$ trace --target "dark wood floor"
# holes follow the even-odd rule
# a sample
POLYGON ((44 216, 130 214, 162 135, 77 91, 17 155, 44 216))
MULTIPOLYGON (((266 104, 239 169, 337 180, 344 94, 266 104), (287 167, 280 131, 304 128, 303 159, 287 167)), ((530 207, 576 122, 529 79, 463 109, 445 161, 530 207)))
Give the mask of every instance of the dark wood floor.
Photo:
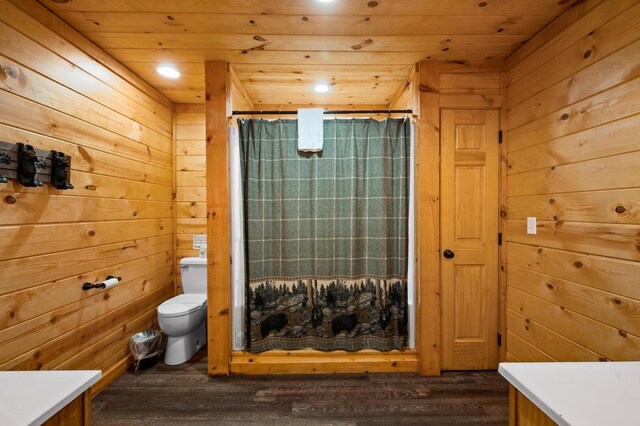
POLYGON ((291 376, 237 376, 225 378, 209 378, 206 372, 206 354, 204 350, 190 362, 180 366, 170 367, 160 363, 151 369, 136 373, 127 373, 119 378, 92 401, 94 425, 203 425, 208 424, 324 425, 416 424, 425 425, 506 425, 508 421, 508 384, 495 372, 449 372, 440 377, 421 377, 415 374, 374 374, 291 376))

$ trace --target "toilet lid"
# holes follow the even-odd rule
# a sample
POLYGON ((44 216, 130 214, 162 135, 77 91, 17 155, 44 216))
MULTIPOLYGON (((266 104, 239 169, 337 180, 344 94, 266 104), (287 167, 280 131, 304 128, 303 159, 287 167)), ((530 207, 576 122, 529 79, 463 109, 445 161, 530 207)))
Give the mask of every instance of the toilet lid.
POLYGON ((198 310, 207 304, 207 298, 206 294, 183 294, 174 297, 164 302, 157 307, 158 314, 167 317, 172 317, 185 315, 198 310))

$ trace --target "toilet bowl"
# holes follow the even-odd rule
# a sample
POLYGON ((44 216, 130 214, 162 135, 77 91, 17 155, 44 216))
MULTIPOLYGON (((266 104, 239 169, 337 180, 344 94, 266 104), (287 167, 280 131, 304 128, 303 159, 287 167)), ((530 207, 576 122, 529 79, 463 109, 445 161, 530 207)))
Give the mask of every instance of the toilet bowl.
POLYGON ((207 304, 206 295, 194 294, 183 294, 163 302, 158 308, 158 319, 161 329, 168 336, 165 358, 165 363, 169 365, 181 364, 187 361, 206 344, 206 310, 207 304))
POLYGON ((182 364, 187 361, 206 344, 206 318, 207 306, 206 283, 206 259, 200 258, 183 258, 181 262, 181 275, 184 294, 176 296, 160 304, 157 309, 160 328, 167 336, 167 348, 165 354, 165 364, 172 365, 182 364))

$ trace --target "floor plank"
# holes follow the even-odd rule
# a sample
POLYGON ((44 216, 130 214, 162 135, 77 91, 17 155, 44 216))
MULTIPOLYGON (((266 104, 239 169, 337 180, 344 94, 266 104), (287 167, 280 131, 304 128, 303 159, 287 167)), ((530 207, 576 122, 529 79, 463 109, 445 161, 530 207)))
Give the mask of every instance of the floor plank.
POLYGON ((495 372, 448 372, 439 377, 422 377, 416 374, 384 374, 261 376, 236 376, 225 378, 212 378, 207 375, 206 354, 206 349, 195 356, 189 363, 171 367, 160 363, 153 368, 135 373, 129 372, 119 378, 92 401, 94 425, 209 425, 213 424, 234 425, 256 424, 291 425, 369 425, 373 424, 468 425, 506 425, 508 421, 508 383, 495 372))

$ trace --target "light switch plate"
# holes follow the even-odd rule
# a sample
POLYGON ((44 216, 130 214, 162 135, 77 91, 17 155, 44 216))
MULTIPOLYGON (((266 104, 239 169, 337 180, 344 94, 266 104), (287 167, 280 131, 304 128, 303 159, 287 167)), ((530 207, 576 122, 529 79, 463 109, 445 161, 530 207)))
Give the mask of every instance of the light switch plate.
POLYGON ((536 217, 527 217, 527 234, 535 235, 537 232, 537 221, 536 217))

